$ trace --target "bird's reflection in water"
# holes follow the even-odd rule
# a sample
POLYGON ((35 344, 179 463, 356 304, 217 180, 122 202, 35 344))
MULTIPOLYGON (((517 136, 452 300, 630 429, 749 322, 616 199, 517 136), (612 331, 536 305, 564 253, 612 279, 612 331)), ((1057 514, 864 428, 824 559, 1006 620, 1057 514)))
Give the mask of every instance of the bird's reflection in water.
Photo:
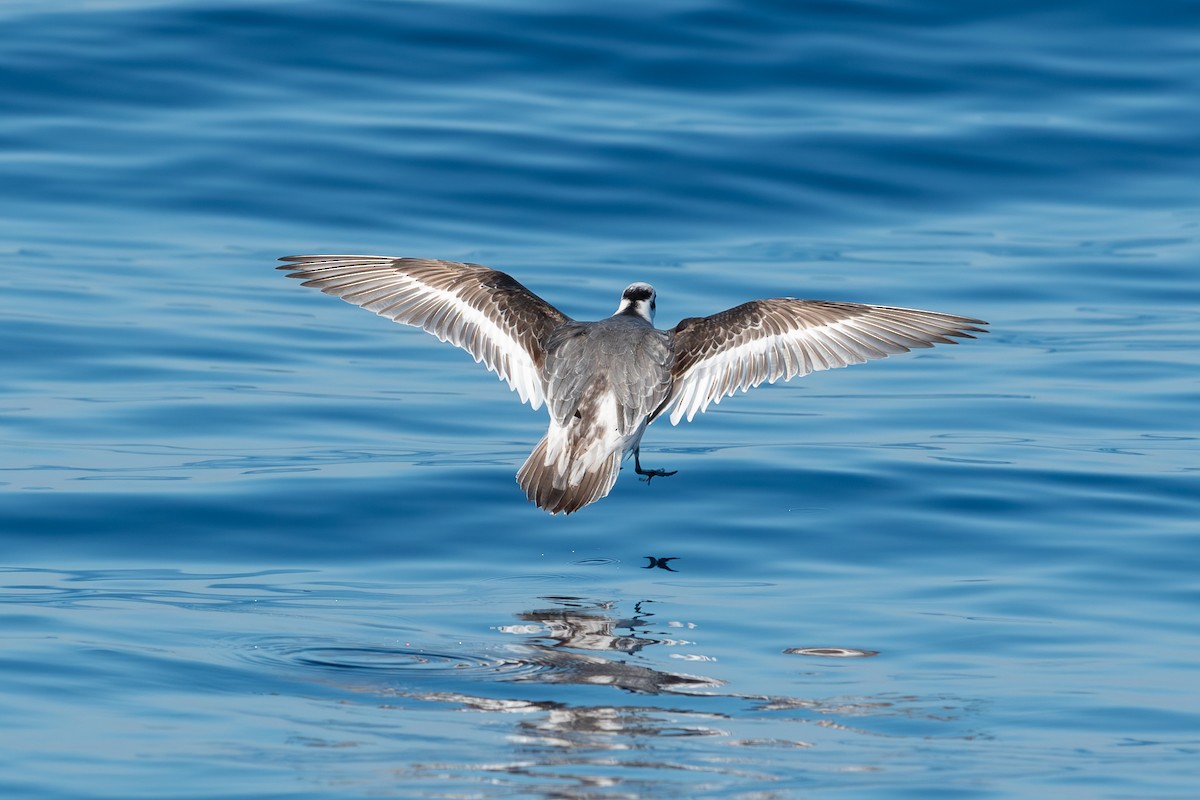
POLYGON ((652 612, 647 609, 651 601, 636 602, 633 617, 621 618, 612 615, 614 604, 606 602, 596 603, 574 597, 546 597, 554 606, 521 613, 518 617, 529 625, 498 627, 505 633, 536 634, 526 644, 532 657, 540 664, 551 668, 533 673, 529 679, 545 683, 563 683, 609 685, 626 691, 649 694, 679 693, 718 687, 725 683, 717 679, 657 669, 612 655, 631 656, 650 646, 690 644, 674 638, 654 638, 650 633, 652 612))
MULTIPOLYGON (((693 643, 654 632, 652 601, 634 603, 631 616, 618 616, 615 603, 589 601, 581 597, 542 597, 547 606, 518 614, 518 624, 499 626, 497 630, 522 637, 521 651, 541 668, 513 674, 512 681, 613 687, 634 695, 704 695, 725 684, 715 678, 655 668, 637 655, 647 648, 685 646, 693 643)), ((541 768, 610 764, 607 756, 597 762, 595 753, 632 750, 652 750, 650 738, 729 735, 721 723, 728 715, 687 708, 685 704, 621 703, 594 705, 544 700, 521 700, 443 693, 421 699, 455 703, 468 710, 519 715, 509 740, 522 748, 521 765, 503 771, 530 775, 528 760, 532 753, 542 753, 535 761, 541 768)), ((679 770, 678 764, 645 761, 637 772, 658 768, 679 770)))
MULTIPOLYGON (((521 789, 527 796, 597 798, 656 795, 684 770, 694 775, 696 792, 715 792, 753 780, 770 793, 773 782, 795 780, 798 752, 819 752, 822 741, 837 753, 842 745, 829 737, 897 735, 931 738, 973 738, 979 732, 961 727, 970 705, 952 697, 838 696, 820 699, 727 691, 721 678, 662 669, 653 660, 660 652, 693 651, 697 643, 673 636, 693 626, 680 620, 663 620, 650 599, 634 603, 629 614, 618 613, 619 603, 564 596, 540 597, 541 606, 517 614, 517 620, 493 629, 521 640, 506 648, 487 683, 474 690, 483 676, 478 670, 451 686, 392 680, 375 694, 406 699, 396 710, 426 708, 429 703, 457 710, 509 718, 502 755, 492 751, 486 760, 407 764, 397 772, 412 777, 489 782, 521 789), (545 692, 532 693, 513 684, 548 686, 545 692), (593 687, 610 687, 626 694, 597 694, 593 687)), ((793 668, 795 656, 780 652, 781 670, 793 668)), ((692 654, 688 663, 716 660, 692 654)))

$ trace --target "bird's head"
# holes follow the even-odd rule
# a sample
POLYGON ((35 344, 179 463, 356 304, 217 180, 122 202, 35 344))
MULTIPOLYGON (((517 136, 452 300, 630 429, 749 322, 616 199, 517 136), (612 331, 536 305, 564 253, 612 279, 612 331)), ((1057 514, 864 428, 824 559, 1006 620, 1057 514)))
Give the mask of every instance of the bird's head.
POLYGON ((641 282, 636 282, 627 286, 623 292, 616 314, 632 314, 638 316, 653 324, 656 305, 656 293, 653 287, 647 283, 641 282))

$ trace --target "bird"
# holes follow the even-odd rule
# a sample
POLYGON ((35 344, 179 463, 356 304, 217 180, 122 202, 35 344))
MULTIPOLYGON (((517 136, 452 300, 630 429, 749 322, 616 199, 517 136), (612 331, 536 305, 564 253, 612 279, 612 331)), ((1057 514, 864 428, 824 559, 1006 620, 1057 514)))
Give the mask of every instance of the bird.
POLYGON ((279 258, 292 279, 402 324, 414 326, 462 349, 493 372, 534 409, 547 406, 550 427, 517 472, 517 481, 529 500, 549 514, 571 514, 610 494, 625 458, 631 455, 641 480, 674 475, 675 471, 642 468, 639 448, 647 426, 664 414, 674 426, 728 397, 756 386, 964 339, 986 331, 983 320, 937 312, 867 304, 782 297, 750 301, 709 316, 685 318, 671 329, 655 328, 656 291, 648 282, 633 282, 622 291, 615 314, 599 321, 575 321, 504 272, 478 264, 421 258, 366 255, 298 255, 279 258))

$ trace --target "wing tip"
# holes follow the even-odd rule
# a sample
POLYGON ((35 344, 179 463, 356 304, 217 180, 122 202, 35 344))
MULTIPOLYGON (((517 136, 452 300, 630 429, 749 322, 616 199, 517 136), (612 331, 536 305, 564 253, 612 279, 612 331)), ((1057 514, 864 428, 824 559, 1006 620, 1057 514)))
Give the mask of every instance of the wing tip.
POLYGON ((987 328, 981 327, 990 324, 982 320, 968 318, 964 320, 964 324, 958 325, 955 330, 951 331, 946 335, 958 338, 969 339, 975 339, 979 338, 975 334, 986 334, 991 332, 987 328))

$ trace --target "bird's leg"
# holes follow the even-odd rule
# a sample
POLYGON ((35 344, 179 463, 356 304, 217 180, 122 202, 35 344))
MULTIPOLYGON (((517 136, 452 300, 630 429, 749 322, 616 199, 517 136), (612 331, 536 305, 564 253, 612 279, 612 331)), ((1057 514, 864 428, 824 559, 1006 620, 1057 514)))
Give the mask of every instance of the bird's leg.
POLYGON ((644 470, 640 464, 640 447, 634 450, 635 464, 635 472, 639 475, 645 476, 644 481, 649 483, 653 477, 664 477, 676 474, 677 470, 668 471, 660 469, 644 470))

